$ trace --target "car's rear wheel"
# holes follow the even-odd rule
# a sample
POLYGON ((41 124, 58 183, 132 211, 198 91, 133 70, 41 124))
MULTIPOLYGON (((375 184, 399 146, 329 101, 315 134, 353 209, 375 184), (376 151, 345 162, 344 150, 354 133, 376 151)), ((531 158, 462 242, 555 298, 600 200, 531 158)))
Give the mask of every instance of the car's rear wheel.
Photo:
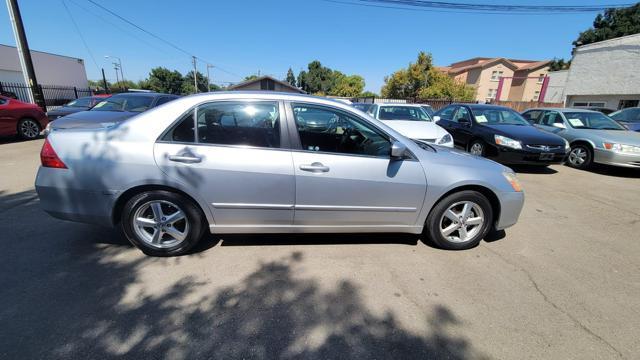
POLYGON ((591 150, 587 145, 581 144, 577 144, 572 146, 566 161, 567 165, 579 169, 586 169, 592 164, 593 160, 593 154, 591 150))
POLYGON ((21 138, 26 140, 30 140, 34 139, 38 137, 41 131, 40 124, 35 120, 30 118, 26 118, 19 121, 17 126, 17 130, 18 134, 21 138))
POLYGON ((469 149, 468 152, 474 155, 480 156, 484 156, 485 152, 485 143, 480 140, 475 140, 469 145, 469 149))
POLYGON ((489 200, 482 194, 475 191, 466 190, 449 195, 435 205, 427 219, 425 232, 428 238, 438 247, 451 250, 461 250, 475 247, 487 234, 491 227, 493 219, 493 212, 489 200))
POLYGON ((186 253, 198 242, 203 235, 205 227, 203 217, 197 205, 183 196, 170 191, 147 191, 132 197, 125 205, 122 213, 121 224, 124 232, 129 241, 148 255, 155 256, 174 256, 186 253))

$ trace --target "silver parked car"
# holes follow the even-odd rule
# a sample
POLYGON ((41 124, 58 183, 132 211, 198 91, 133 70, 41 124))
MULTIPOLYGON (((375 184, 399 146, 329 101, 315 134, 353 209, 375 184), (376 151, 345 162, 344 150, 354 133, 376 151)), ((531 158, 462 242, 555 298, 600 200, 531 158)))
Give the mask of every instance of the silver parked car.
POLYGON ((568 166, 582 169, 588 168, 593 162, 623 167, 640 168, 640 133, 629 131, 608 116, 596 111, 572 108, 539 108, 537 109, 529 109, 523 112, 523 116, 539 128, 552 132, 566 139, 570 144, 571 149, 567 161, 568 166))
POLYGON ((525 197, 512 170, 491 161, 454 150, 412 141, 379 121, 370 118, 348 105, 317 97, 269 92, 218 92, 185 97, 150 110, 120 123, 88 123, 57 127, 48 136, 41 152, 42 165, 37 173, 36 188, 43 208, 53 216, 69 220, 108 225, 119 224, 130 241, 148 255, 168 256, 186 253, 208 230, 213 233, 308 233, 397 232, 419 234, 423 232, 438 246, 449 249, 464 249, 474 246, 492 229, 503 229, 516 223, 525 197))

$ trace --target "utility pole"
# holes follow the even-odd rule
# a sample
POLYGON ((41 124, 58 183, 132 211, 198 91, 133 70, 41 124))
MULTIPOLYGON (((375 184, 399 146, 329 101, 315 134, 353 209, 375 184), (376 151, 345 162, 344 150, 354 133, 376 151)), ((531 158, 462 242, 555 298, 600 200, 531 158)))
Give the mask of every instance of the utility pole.
POLYGON ((105 91, 105 93, 109 94, 109 91, 105 74, 104 69, 104 68, 101 69, 102 73, 103 83, 105 91))
POLYGON ((197 78, 197 72, 196 57, 194 56, 192 56, 192 60, 194 68, 194 81, 195 93, 198 93, 197 78))
POLYGON ((108 58, 113 58, 118 60, 118 63, 120 71, 122 81, 124 82, 125 80, 124 76, 123 71, 122 63, 120 58, 115 56, 106 55, 103 57, 108 58))
POLYGON ((120 79, 119 81, 118 68, 118 63, 114 62, 115 63, 111 63, 114 65, 114 69, 116 74, 116 84, 119 83, 120 79))
POLYGON ((210 83, 211 85, 209 69, 215 67, 212 65, 208 64, 206 65, 207 75, 207 92, 210 92, 210 83))
POLYGON ((17 0, 6 0, 10 18, 12 25, 16 42, 20 63, 25 83, 31 89, 28 93, 29 99, 30 102, 35 103, 46 110, 46 104, 41 89, 38 85, 28 44, 17 0))

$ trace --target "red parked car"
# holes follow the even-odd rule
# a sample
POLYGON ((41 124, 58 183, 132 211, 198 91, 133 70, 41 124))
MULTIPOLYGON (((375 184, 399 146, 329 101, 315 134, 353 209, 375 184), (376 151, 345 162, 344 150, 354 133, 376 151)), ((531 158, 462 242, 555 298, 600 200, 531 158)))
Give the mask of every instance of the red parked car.
POLYGON ((37 138, 41 131, 45 128, 48 123, 48 119, 44 111, 36 105, 9 98, 4 96, 0 96, 0 136, 12 136, 18 134, 21 138, 29 140, 37 138))

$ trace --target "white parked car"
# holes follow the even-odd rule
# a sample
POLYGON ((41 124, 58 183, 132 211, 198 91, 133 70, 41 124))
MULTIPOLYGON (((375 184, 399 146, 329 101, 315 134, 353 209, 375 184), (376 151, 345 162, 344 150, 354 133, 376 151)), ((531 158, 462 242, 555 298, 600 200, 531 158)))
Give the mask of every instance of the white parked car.
POLYGON ((407 137, 429 143, 454 148, 453 137, 446 130, 435 123, 434 121, 422 107, 421 105, 415 104, 374 104, 367 112, 370 116, 381 121, 398 132, 407 137))

